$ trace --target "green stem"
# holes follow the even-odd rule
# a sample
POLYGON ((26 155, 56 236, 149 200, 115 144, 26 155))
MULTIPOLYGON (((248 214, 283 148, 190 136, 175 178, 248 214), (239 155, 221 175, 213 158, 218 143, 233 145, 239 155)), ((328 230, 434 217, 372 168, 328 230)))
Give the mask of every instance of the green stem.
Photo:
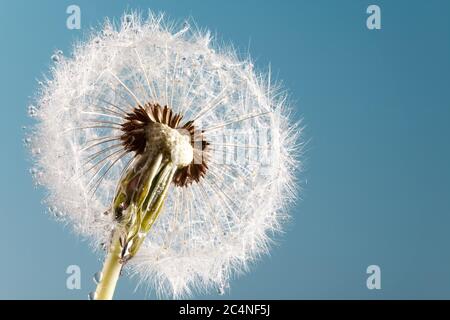
POLYGON ((118 279, 122 268, 121 255, 121 247, 119 237, 115 232, 110 248, 108 255, 104 263, 103 268, 100 279, 96 289, 94 299, 97 300, 111 300, 113 296, 118 279))

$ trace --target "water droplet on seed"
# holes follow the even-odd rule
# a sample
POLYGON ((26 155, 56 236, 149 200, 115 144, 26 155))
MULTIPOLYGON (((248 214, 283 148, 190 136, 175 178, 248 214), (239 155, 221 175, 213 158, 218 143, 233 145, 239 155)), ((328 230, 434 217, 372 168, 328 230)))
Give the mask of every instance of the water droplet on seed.
POLYGON ((57 50, 51 57, 52 61, 56 62, 56 63, 61 61, 61 59, 63 55, 63 51, 61 50, 57 50))
POLYGON ((65 215, 63 211, 59 210, 58 209, 56 206, 53 206, 48 209, 50 214, 55 218, 57 219, 61 218, 65 215))
POLYGON ((28 114, 30 117, 34 117, 37 116, 38 109, 33 105, 30 105, 28 108, 28 114))
POLYGON ((29 146, 31 143, 31 138, 25 138, 24 140, 23 138, 23 143, 27 146, 29 146))
POLYGON ((109 29, 104 29, 106 30, 102 30, 102 36, 107 37, 113 36, 111 35, 113 34, 112 31, 109 29))
POLYGON ((33 148, 31 151, 32 155, 39 155, 41 152, 40 148, 33 148))
POLYGON ((103 275, 102 272, 98 271, 100 272, 96 272, 93 277, 93 280, 95 284, 99 284, 102 279, 103 275))

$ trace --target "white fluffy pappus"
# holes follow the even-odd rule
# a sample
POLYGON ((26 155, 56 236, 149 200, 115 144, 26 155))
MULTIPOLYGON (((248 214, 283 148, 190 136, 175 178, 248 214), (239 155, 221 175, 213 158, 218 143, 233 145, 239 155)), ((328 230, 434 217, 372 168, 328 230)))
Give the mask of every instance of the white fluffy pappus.
POLYGON ((169 23, 160 15, 151 14, 145 20, 135 13, 124 16, 117 25, 107 21, 100 32, 94 32, 87 41, 76 45, 70 58, 60 52, 54 53, 51 79, 44 83, 34 106, 30 112, 37 121, 28 139, 34 160, 32 172, 36 181, 48 190, 45 202, 57 219, 71 225, 97 249, 108 243, 115 221, 105 213, 110 207, 122 173, 133 157, 133 153, 125 150, 120 140, 121 128, 125 115, 137 106, 150 102, 168 106, 175 112, 183 115, 182 123, 192 119, 209 144, 208 170, 201 180, 184 187, 172 186, 163 210, 136 256, 127 263, 126 270, 139 277, 141 282, 154 288, 159 295, 177 298, 191 294, 193 289, 203 291, 213 287, 223 292, 233 274, 247 270, 250 263, 268 250, 272 233, 281 229, 281 223, 288 217, 287 206, 296 196, 295 173, 301 166, 299 158, 302 147, 300 125, 291 122, 286 94, 271 83, 270 74, 258 74, 249 59, 240 60, 231 48, 217 48, 207 31, 192 30, 187 22, 180 27, 169 23))

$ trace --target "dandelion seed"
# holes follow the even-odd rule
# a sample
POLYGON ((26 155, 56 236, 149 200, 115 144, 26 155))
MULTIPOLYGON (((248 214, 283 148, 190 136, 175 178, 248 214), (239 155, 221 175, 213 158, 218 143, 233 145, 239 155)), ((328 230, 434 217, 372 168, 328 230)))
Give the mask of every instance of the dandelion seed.
POLYGON ((61 59, 62 53, 56 53, 58 63, 52 69, 52 78, 44 83, 36 103, 38 122, 32 130, 32 139, 27 142, 34 156, 33 177, 49 191, 46 200, 54 217, 72 225, 80 235, 91 240, 93 248, 107 251, 103 269, 95 278, 97 289, 88 296, 93 299, 111 299, 118 278, 124 269, 139 277, 141 282, 151 286, 162 296, 179 297, 189 295, 196 289, 214 289, 224 293, 231 275, 248 269, 250 263, 268 250, 271 232, 278 230, 287 215, 286 205, 295 198, 295 172, 302 164, 298 162, 300 127, 290 122, 286 96, 271 83, 270 76, 256 73, 250 60, 241 61, 233 51, 215 47, 208 33, 191 29, 189 22, 177 27, 165 22, 162 15, 152 15, 145 21, 133 13, 124 16, 118 27, 109 22, 86 42, 75 47, 72 58, 61 59), (260 155, 252 158, 228 154, 243 149, 246 155, 260 155), (224 154, 233 161, 224 163, 224 154))

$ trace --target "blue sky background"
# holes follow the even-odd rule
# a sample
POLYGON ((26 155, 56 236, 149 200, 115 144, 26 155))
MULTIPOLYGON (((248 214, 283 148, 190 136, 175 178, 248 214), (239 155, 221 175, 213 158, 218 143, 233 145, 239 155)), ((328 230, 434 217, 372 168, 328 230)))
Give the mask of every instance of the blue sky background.
MULTIPOLYGON (((50 1, 1 0, 0 5, 0 111, 1 156, 0 161, 0 299, 85 299, 94 288, 91 275, 101 268, 101 259, 67 228, 51 220, 40 203, 44 190, 34 188, 28 170, 27 155, 22 143, 24 126, 30 124, 26 110, 37 87, 37 79, 49 68, 51 54, 57 49, 70 52, 71 44, 107 17, 119 17, 125 9, 164 11, 177 21, 192 16, 200 26, 210 28, 227 42, 233 42, 242 53, 249 52, 256 60, 256 67, 263 70, 270 63, 274 72, 289 90, 296 103, 296 112, 307 124, 306 136, 310 140, 306 162, 307 172, 300 177, 304 184, 302 199, 292 210, 293 220, 270 253, 252 268, 251 272, 232 281, 230 290, 222 297, 215 292, 193 298, 272 299, 309 299, 450 298, 450 145, 448 140, 450 136, 450 2, 445 0, 423 1, 358 1, 262 1, 258 0, 236 1, 50 1), (369 31, 366 27, 366 8, 371 4, 380 5, 382 12, 382 31, 369 31), (66 267, 73 263, 82 267, 82 290, 66 290, 66 267), (71 4, 80 5, 82 15, 82 30, 76 31, 66 29, 66 7, 71 4), (372 264, 380 265, 382 274, 382 290, 366 289, 366 267, 372 264)), ((116 299, 155 298, 153 290, 135 289, 136 281, 124 277, 119 283, 116 299)))

